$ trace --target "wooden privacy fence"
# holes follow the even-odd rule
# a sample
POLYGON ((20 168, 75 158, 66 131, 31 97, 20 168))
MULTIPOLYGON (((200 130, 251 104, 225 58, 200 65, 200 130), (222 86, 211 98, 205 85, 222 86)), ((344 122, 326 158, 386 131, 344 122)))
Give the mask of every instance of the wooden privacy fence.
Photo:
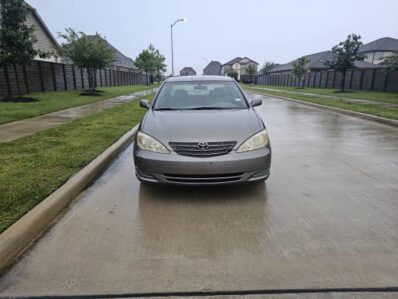
MULTIPOLYGON (((366 90, 381 91, 398 92, 398 71, 386 75, 384 68, 376 68, 372 69, 357 69, 348 71, 345 80, 345 88, 355 90, 366 90)), ((333 70, 323 70, 321 71, 312 71, 307 73, 304 78, 304 86, 307 87, 330 88, 339 88, 341 81, 341 73, 333 70)), ((277 72, 266 75, 257 75, 255 79, 257 84, 261 84, 279 86, 287 86, 298 87, 300 83, 298 79, 290 72, 277 72)))
MULTIPOLYGON (((0 98, 8 97, 18 95, 18 87, 22 94, 33 92, 60 91, 65 90, 75 90, 88 88, 88 82, 87 71, 70 64, 66 64, 41 61, 35 61, 32 65, 25 67, 19 66, 0 69, 0 98)), ((97 86, 119 86, 124 85, 147 84, 147 75, 134 71, 128 71, 105 69, 97 71, 97 86)))

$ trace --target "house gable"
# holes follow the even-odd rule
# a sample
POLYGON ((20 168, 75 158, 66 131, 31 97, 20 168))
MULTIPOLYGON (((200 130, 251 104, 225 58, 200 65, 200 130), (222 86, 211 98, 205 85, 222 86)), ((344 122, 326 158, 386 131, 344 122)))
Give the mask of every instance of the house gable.
MULTIPOLYGON (((29 14, 25 23, 28 26, 34 26, 34 34, 37 41, 34 45, 34 49, 40 50, 46 52, 54 53, 55 55, 51 57, 43 60, 57 61, 57 55, 56 55, 60 48, 59 44, 46 25, 34 7, 25 2, 25 3, 29 10, 29 14)), ((38 56, 36 59, 40 59, 38 56)))

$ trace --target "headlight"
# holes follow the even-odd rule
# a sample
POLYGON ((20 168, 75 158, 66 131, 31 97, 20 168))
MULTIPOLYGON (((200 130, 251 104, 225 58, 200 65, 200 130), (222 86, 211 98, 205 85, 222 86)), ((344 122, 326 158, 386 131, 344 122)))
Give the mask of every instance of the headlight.
POLYGON ((265 129, 247 139, 237 150, 237 152, 245 152, 254 150, 265 147, 269 142, 268 134, 267 133, 265 129))
POLYGON ((141 149, 159 153, 170 153, 170 151, 161 143, 152 137, 141 132, 137 132, 137 146, 141 149))

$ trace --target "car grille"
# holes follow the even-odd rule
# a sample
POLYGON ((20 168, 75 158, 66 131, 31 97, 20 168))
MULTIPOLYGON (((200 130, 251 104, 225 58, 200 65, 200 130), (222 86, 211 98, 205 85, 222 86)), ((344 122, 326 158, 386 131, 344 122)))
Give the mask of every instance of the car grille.
POLYGON ((225 183, 239 181, 244 173, 232 173, 230 174, 205 174, 207 175, 189 174, 185 175, 179 174, 163 174, 166 180, 171 182, 191 184, 198 184, 225 183))
POLYGON ((169 144, 176 153, 187 156, 205 157, 222 155, 230 152, 236 146, 236 141, 226 141, 224 142, 210 142, 206 143, 192 142, 170 142, 169 144), (202 145, 202 147, 199 146, 202 145))

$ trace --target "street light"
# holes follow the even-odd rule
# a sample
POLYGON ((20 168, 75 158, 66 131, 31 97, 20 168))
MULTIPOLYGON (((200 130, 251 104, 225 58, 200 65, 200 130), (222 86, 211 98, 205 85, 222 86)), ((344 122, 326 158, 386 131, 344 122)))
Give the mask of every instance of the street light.
POLYGON ((173 49, 173 27, 179 22, 187 22, 187 19, 186 18, 182 18, 180 19, 179 19, 175 21, 171 24, 171 49, 172 65, 172 76, 174 76, 174 66, 173 49))

